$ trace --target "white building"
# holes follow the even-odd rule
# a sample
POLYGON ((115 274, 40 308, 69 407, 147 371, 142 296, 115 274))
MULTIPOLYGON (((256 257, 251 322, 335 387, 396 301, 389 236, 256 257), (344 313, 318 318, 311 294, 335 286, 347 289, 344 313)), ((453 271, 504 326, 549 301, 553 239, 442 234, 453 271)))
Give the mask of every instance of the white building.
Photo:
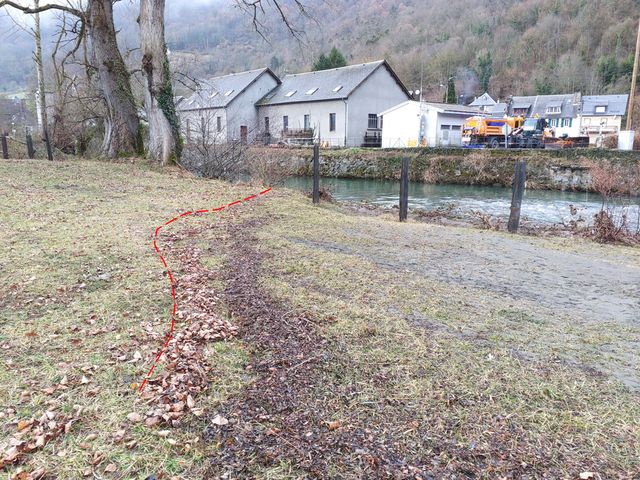
POLYGON ((604 139, 608 136, 617 136, 621 128, 622 117, 625 115, 629 96, 625 94, 620 95, 604 95, 582 96, 581 133, 589 136, 590 144, 601 146, 604 139))
POLYGON ((486 92, 480 96, 475 98, 468 106, 479 109, 481 112, 488 113, 493 110, 493 107, 498 103, 486 92))
POLYGON ((280 84, 279 78, 268 68, 264 68, 223 76, 210 78, 200 82, 200 87, 188 98, 181 100, 177 107, 181 123, 181 129, 183 137, 188 142, 206 136, 209 142, 214 141, 222 143, 233 141, 254 142, 258 137, 258 116, 256 104, 262 97, 280 84))
POLYGON ((282 80, 281 84, 267 94, 258 103, 259 129, 262 134, 268 134, 274 142, 293 143, 309 143, 315 139, 328 146, 380 146, 381 128, 378 122, 378 114, 392 106, 410 98, 410 94, 385 60, 321 71, 287 75, 282 80))
POLYGON ((401 148, 423 146, 433 147, 460 146, 461 140, 462 126, 467 118, 479 114, 479 109, 458 105, 424 102, 409 100, 388 109, 380 114, 382 129, 382 148, 401 148))

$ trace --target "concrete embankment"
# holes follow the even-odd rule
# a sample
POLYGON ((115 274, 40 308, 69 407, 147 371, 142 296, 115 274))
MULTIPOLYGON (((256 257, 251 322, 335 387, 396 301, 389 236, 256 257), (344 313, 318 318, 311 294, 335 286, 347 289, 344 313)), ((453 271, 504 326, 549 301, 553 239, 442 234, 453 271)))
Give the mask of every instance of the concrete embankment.
MULTIPOLYGON (((593 191, 589 168, 595 164, 604 163, 618 165, 624 170, 628 169, 630 175, 638 175, 640 166, 640 152, 627 152, 598 149, 551 150, 484 150, 431 148, 425 149, 355 149, 321 150, 320 174, 327 177, 350 178, 393 179, 399 178, 401 160, 404 155, 411 157, 411 180, 431 183, 510 186, 516 160, 527 160, 527 180, 529 188, 580 191, 593 191)), ((290 164, 295 175, 311 175, 312 148, 258 148, 255 152, 290 164)))

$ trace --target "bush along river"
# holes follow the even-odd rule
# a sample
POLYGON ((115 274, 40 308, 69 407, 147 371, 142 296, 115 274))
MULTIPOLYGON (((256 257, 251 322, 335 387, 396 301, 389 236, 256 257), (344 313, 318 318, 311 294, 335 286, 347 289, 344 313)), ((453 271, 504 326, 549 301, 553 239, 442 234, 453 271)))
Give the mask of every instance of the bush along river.
MULTIPOLYGON (((512 189, 501 187, 436 184, 428 184, 417 182, 409 182, 409 208, 427 210, 449 210, 457 216, 470 216, 480 214, 506 220, 509 216, 512 189)), ((593 193, 566 192, 554 190, 525 190, 521 213, 522 219, 529 222, 548 225, 575 221, 581 218, 585 223, 591 223, 595 214, 602 208, 602 196, 593 193)), ((362 202, 388 208, 398 204, 400 182, 385 180, 322 178, 321 183, 337 201, 362 202)), ((291 177, 286 182, 286 187, 308 191, 312 190, 312 177, 291 177)), ((638 218, 638 201, 629 208, 629 218, 638 218)))

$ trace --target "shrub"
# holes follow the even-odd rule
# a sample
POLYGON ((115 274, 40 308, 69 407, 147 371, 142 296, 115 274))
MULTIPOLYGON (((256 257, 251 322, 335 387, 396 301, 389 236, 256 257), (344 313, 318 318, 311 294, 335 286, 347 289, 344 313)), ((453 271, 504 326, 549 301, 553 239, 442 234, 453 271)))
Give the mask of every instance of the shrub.
POLYGON ((252 156, 247 162, 247 166, 249 174, 253 180, 269 186, 275 186, 282 185, 287 177, 291 176, 291 165, 284 159, 271 157, 266 153, 262 152, 252 156))
POLYGON ((595 215, 591 233, 595 240, 603 242, 613 242, 636 243, 640 242, 640 200, 637 195, 640 191, 640 165, 631 168, 614 162, 602 160, 598 162, 591 161, 588 165, 593 188, 602 196, 602 205, 600 211, 595 215))

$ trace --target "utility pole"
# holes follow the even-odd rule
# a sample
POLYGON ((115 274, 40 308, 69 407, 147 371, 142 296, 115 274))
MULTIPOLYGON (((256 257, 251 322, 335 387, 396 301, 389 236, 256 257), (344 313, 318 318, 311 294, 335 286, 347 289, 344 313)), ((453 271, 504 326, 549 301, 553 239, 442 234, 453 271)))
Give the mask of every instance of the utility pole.
POLYGON ((638 30, 637 37, 633 70, 631 84, 630 96, 628 112, 626 124, 626 130, 632 130, 632 120, 634 103, 636 87, 636 81, 638 74, 638 65, 640 54, 640 20, 639 18, 638 26, 638 30))

